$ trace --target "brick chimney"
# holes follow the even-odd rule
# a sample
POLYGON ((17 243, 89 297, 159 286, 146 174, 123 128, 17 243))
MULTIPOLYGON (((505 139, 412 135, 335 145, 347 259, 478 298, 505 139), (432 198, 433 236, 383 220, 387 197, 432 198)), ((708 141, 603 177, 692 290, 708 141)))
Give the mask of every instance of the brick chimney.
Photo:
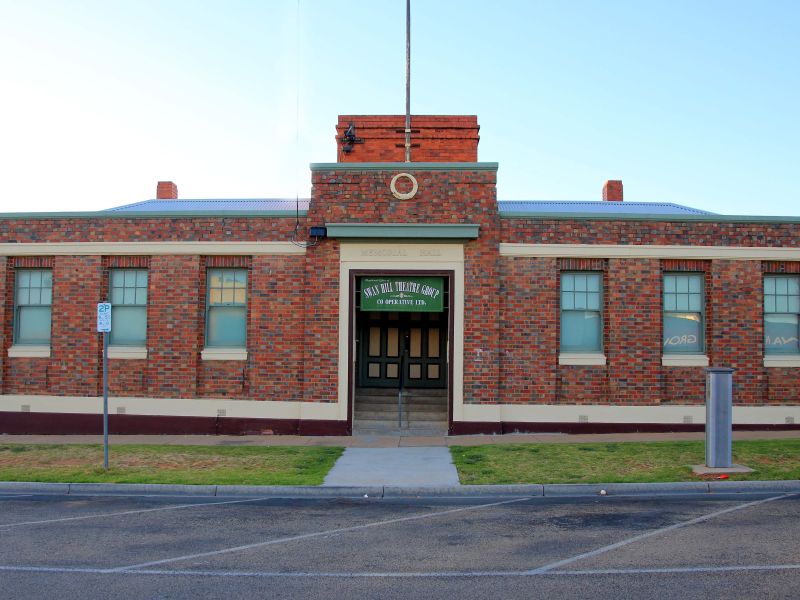
POLYGON ((178 199, 178 190, 176 184, 170 181, 159 181, 157 185, 157 192, 156 199, 178 199))
MULTIPOLYGON (((340 115, 336 128, 337 162, 404 162, 405 158, 405 115, 340 115)), ((411 115, 411 162, 478 162, 479 127, 476 116, 440 115, 411 115)))
POLYGON ((623 201, 623 184, 621 180, 607 180, 603 187, 602 194, 602 199, 605 201, 623 201))

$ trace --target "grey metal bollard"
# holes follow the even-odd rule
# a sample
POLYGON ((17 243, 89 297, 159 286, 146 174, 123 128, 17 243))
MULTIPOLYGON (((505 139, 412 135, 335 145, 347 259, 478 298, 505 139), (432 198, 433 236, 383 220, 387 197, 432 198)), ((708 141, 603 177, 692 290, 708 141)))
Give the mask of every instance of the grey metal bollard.
POLYGON ((727 468, 732 466, 732 375, 735 369, 729 368, 706 368, 706 465, 711 468, 727 468))

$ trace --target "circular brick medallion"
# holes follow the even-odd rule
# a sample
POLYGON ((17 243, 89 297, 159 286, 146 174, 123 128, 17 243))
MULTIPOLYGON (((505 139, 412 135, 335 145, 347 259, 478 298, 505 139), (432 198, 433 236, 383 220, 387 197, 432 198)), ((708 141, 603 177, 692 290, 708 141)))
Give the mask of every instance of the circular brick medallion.
POLYGON ((393 196, 399 200, 407 200, 413 198, 416 194, 418 190, 418 183, 415 177, 408 173, 399 173, 394 175, 390 184, 390 189, 393 196), (411 190, 405 193, 399 192, 397 188, 397 182, 402 178, 407 178, 411 183, 411 190))

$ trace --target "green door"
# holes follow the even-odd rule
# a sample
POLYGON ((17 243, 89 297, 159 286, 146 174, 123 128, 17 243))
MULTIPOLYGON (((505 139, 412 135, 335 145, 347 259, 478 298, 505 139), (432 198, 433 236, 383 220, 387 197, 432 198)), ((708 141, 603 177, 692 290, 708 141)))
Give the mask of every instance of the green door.
POLYGON ((359 339, 359 387, 399 388, 402 380, 403 388, 443 388, 447 386, 446 338, 447 324, 443 313, 392 313, 371 312, 362 314, 359 339))

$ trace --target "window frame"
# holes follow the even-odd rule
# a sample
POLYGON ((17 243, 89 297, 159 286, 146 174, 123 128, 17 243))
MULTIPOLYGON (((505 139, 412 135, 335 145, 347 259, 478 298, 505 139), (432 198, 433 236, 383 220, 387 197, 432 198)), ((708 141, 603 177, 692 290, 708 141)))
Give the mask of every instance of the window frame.
POLYGON ((204 336, 205 348, 214 349, 239 349, 246 350, 247 346, 248 304, 250 275, 247 267, 207 267, 206 272, 206 291, 204 336), (241 344, 226 344, 214 343, 210 338, 210 326, 214 309, 219 308, 232 308, 230 307, 241 308, 243 321, 244 337, 241 344), (211 285, 213 272, 219 272, 223 275, 221 280, 224 284, 224 275, 226 271, 234 272, 234 283, 236 272, 244 273, 245 282, 243 288, 239 287, 228 288, 224 286, 218 288, 211 285), (234 289, 234 302, 228 302, 212 302, 212 293, 217 290, 221 292, 227 289, 234 289), (244 289, 244 302, 240 303, 235 302, 235 296, 238 289, 244 289))
MULTIPOLYGON (((663 271, 661 281, 661 303, 662 307, 661 342, 662 355, 678 356, 685 355, 704 355, 706 351, 706 292, 705 271, 663 271), (665 338, 666 318, 669 313, 683 314, 694 313, 699 314, 699 349, 693 350, 671 350, 664 344, 665 338), (667 284, 667 277, 684 277, 697 278, 700 282, 700 311, 686 310, 667 310, 666 305, 667 284)), ((668 292, 675 294, 685 294, 689 297, 695 292, 691 292, 691 284, 687 292, 678 292, 676 287, 676 292, 668 292)))
POLYGON ((774 357, 796 357, 800 356, 800 341, 794 350, 786 351, 771 349, 767 346, 767 324, 766 320, 768 314, 779 315, 792 315, 796 317, 798 324, 796 334, 800 340, 800 310, 797 312, 788 311, 789 300, 794 294, 787 293, 787 294, 778 294, 776 285, 776 292, 772 294, 767 293, 767 279, 773 280, 777 283, 778 280, 796 280, 800 289, 800 275, 796 274, 782 274, 768 273, 763 276, 762 288, 763 292, 762 305, 763 312, 762 316, 762 320, 764 331, 764 336, 763 340, 765 356, 774 357), (777 300, 778 297, 787 297, 787 312, 767 311, 767 297, 771 295, 777 300))
POLYGON ((36 267, 32 268, 15 268, 14 293, 14 303, 13 344, 21 346, 49 346, 52 339, 52 315, 53 293, 53 269, 48 267, 43 268, 36 267), (22 317, 23 310, 30 307, 47 307, 49 314, 49 322, 47 339, 32 340, 21 337, 22 317), (29 296, 29 301, 26 303, 20 303, 20 293, 21 289, 20 282, 23 273, 31 274, 35 273, 39 273, 43 276, 49 273, 49 287, 45 287, 41 285, 34 287, 30 285, 26 286, 29 296), (39 294, 40 302, 35 304, 30 302, 30 291, 33 289, 39 289, 39 294), (46 304, 41 303, 41 294, 44 289, 49 289, 49 302, 46 304))
POLYGON ((564 270, 560 272, 559 281, 559 354, 592 354, 603 355, 604 349, 604 271, 597 271, 564 270), (596 313, 598 317, 598 345, 594 347, 576 347, 564 348, 564 315, 569 312, 596 313), (564 284, 565 276, 583 275, 597 277, 599 281, 598 290, 598 310, 588 309, 564 308, 564 291, 573 293, 583 291, 590 294, 589 286, 587 281, 587 290, 564 290, 564 284))
POLYGON ((146 268, 111 267, 108 271, 108 300, 112 306, 112 327, 109 337, 109 345, 117 347, 146 347, 147 342, 148 326, 149 284, 149 270, 146 268), (118 322, 119 317, 114 315, 114 309, 119 307, 132 308, 140 308, 144 313, 144 328, 143 337, 140 341, 132 342, 115 339, 115 322, 118 322), (136 273, 136 279, 132 288, 134 290, 134 303, 128 303, 124 302, 125 290, 131 289, 131 287, 125 285, 124 280, 122 286, 114 286, 114 273, 129 273, 131 272, 136 273), (144 273, 145 279, 145 283, 143 287, 145 296, 144 304, 140 304, 136 302, 136 297, 142 286, 138 285, 138 273, 144 273), (115 287, 123 290, 123 302, 119 303, 114 303, 114 291, 115 287))

